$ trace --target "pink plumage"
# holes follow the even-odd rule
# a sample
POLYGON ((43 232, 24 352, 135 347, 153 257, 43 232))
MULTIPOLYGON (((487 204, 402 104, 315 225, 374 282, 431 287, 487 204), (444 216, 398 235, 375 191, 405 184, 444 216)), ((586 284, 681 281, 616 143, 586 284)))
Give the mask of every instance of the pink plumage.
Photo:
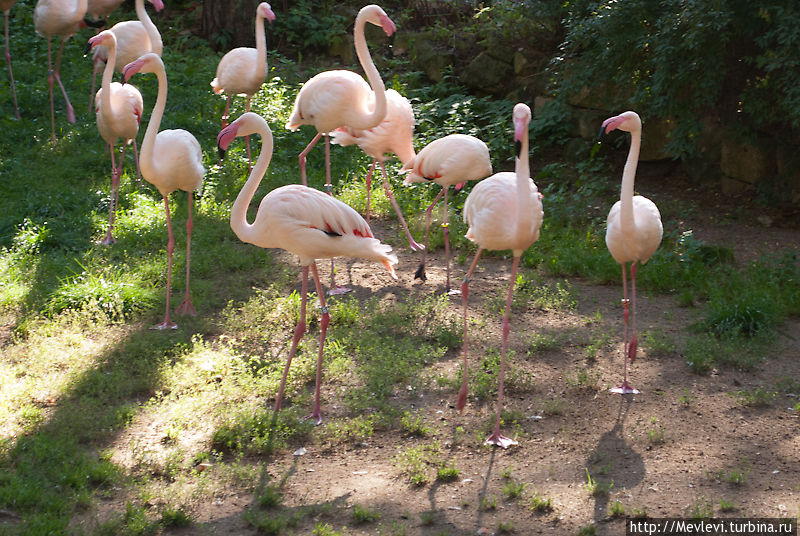
POLYGON ((230 222, 234 233, 243 241, 264 248, 281 248, 298 256, 303 269, 300 319, 294 333, 294 337, 275 404, 275 412, 280 409, 288 371, 300 339, 305 331, 308 274, 309 268, 313 271, 316 288, 323 312, 321 322, 315 403, 311 415, 317 423, 321 422, 320 391, 322 357, 329 316, 314 260, 339 256, 364 258, 382 263, 393 278, 397 278, 393 267, 397 262, 397 257, 391 253, 391 247, 374 238, 368 224, 354 209, 329 195, 303 185, 288 185, 274 189, 262 199, 253 223, 247 222, 247 210, 268 167, 273 153, 273 136, 265 120, 255 113, 247 112, 218 134, 218 146, 225 150, 235 137, 259 134, 262 138, 262 149, 255 165, 233 205, 230 222))
POLYGON ((404 164, 401 173, 407 173, 403 185, 409 185, 416 182, 436 183, 442 186, 442 190, 426 210, 426 227, 422 258, 414 278, 426 280, 425 266, 432 211, 439 199, 444 195, 443 218, 442 228, 445 240, 446 264, 446 291, 450 293, 450 258, 448 220, 449 208, 447 199, 449 186, 453 184, 458 191, 466 181, 482 179, 492 173, 492 169, 488 148, 484 142, 473 136, 460 134, 452 134, 433 141, 425 147, 413 158, 404 164))
POLYGON ((527 105, 519 103, 513 109, 514 140, 519 143, 519 153, 516 159, 515 172, 498 173, 480 182, 473 188, 464 205, 464 220, 469 226, 466 237, 478 244, 479 248, 462 285, 464 344, 463 380, 456 407, 461 411, 466 403, 467 391, 467 311, 468 285, 483 250, 512 250, 514 257, 506 300, 505 314, 503 319, 502 348, 497 407, 494 431, 485 442, 505 448, 517 442, 500 434, 500 426, 503 397, 503 386, 511 303, 521 254, 538 238, 543 216, 541 196, 530 176, 528 153, 528 128, 532 113, 527 105))
MULTIPOLYGON (((109 244, 114 243, 113 228, 118 200, 118 191, 124 158, 124 151, 127 144, 135 141, 143 110, 142 96, 138 89, 128 84, 124 85, 116 82, 111 82, 113 71, 112 63, 108 63, 104 70, 101 87, 95 98, 97 128, 102 138, 108 145, 112 162, 112 183, 108 230, 102 243, 109 244), (115 146, 121 138, 122 150, 118 167, 115 163, 115 146)), ((88 44, 93 47, 103 44, 109 50, 109 58, 113 61, 116 55, 116 38, 111 31, 106 30, 89 39, 88 44)))
POLYGON ((174 248, 168 198, 169 194, 178 189, 188 192, 188 207, 186 257, 186 286, 184 299, 176 310, 180 314, 194 315, 195 311, 190 298, 190 249, 191 233, 193 225, 192 210, 193 191, 200 187, 205 171, 202 164, 203 158, 200 144, 192 134, 183 129, 159 130, 165 108, 168 88, 165 67, 160 57, 154 53, 148 53, 123 68, 123 78, 126 82, 132 75, 138 72, 156 74, 158 81, 158 95, 144 136, 140 158, 140 168, 143 177, 157 188, 162 195, 167 219, 168 239, 168 268, 166 292, 166 309, 164 321, 154 327, 158 329, 173 329, 177 327, 170 319, 170 295, 172 260, 172 252, 174 248))

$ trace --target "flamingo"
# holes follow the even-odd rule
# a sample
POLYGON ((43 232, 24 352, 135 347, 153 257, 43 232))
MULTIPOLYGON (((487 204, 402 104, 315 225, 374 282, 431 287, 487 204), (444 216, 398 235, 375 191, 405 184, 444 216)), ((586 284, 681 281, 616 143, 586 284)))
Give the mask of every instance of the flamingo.
MULTIPOLYGON (((154 52, 161 57, 163 46, 161 37, 157 28, 150 18, 145 8, 144 0, 135 0, 135 8, 138 20, 121 21, 110 28, 117 40, 117 48, 116 61, 113 65, 114 70, 121 72, 123 67, 149 52, 154 52)), ((91 110, 92 102, 91 97, 94 93, 96 74, 99 70, 100 64, 108 62, 108 50, 102 46, 94 48, 93 59, 92 85, 90 92, 89 106, 91 110)), ((147 0, 152 3, 157 12, 161 11, 164 7, 163 0, 147 0)))
POLYGON ((404 164, 400 173, 407 173, 403 185, 409 185, 416 182, 434 182, 442 186, 442 190, 426 210, 426 227, 422 258, 415 274, 415 279, 427 280, 425 269, 426 256, 432 211, 440 198, 444 195, 443 220, 442 227, 445 244, 446 262, 446 292, 450 293, 450 255, 448 221, 448 202, 447 198, 449 186, 454 184, 456 192, 469 180, 480 180, 490 175, 492 171, 488 148, 484 142, 473 136, 460 134, 452 134, 433 141, 425 147, 413 158, 404 164))
POLYGON ((511 304, 520 258, 523 252, 538 239, 543 218, 541 195, 530 177, 528 155, 528 128, 531 118, 531 111, 527 105, 518 102, 513 109, 514 138, 518 152, 514 172, 504 172, 498 173, 478 183, 467 198, 463 212, 465 221, 469 226, 466 237, 479 245, 478 250, 462 284, 463 325, 464 343, 463 379, 457 402, 457 410, 463 410, 467 396, 467 313, 468 285, 483 250, 512 250, 514 256, 507 295, 505 312, 503 320, 501 366, 498 381, 498 398, 494 431, 485 442, 505 448, 517 442, 500 434, 500 425, 503 396, 504 374, 511 304))
POLYGON ((5 55, 8 66, 9 73, 16 118, 20 119, 13 73, 11 59, 9 44, 9 12, 17 0, 0 0, 0 10, 4 11, 5 25, 5 55))
MULTIPOLYGON (((116 37, 112 31, 106 30, 89 39, 88 46, 92 48, 101 45, 107 47, 109 61, 105 66, 101 87, 96 96, 96 118, 98 130, 108 145, 111 156, 112 168, 112 182, 108 229, 102 244, 114 244, 113 228, 118 197, 119 184, 124 159, 125 147, 128 143, 133 142, 135 153, 138 153, 135 140, 143 111, 143 101, 140 91, 129 84, 125 85, 111 81, 116 53, 116 37), (118 138, 122 138, 122 147, 119 166, 115 165, 115 148, 118 138)), ((138 171, 138 154, 136 154, 137 169, 138 171)))
POLYGON ((637 269, 637 262, 646 263, 660 245, 663 233, 663 228, 659 211, 654 202, 642 196, 633 195, 635 178, 640 148, 642 127, 640 118, 634 111, 627 111, 622 114, 606 119, 602 124, 600 135, 619 129, 631 133, 631 144, 623 172, 620 200, 612 206, 607 219, 606 244, 612 256, 622 267, 623 296, 622 302, 624 323, 623 352, 623 383, 609 390, 614 393, 625 394, 635 394, 639 392, 627 383, 627 363, 635 360, 638 343, 636 328, 636 292, 635 281, 637 269), (632 300, 628 299, 626 267, 630 261, 631 292, 632 300), (628 339, 628 326, 631 307, 633 314, 631 340, 628 339))
POLYGON ((174 247, 168 198, 169 194, 178 189, 186 191, 188 195, 188 208, 186 252, 186 286, 184 299, 175 311, 179 314, 196 315, 190 296, 190 244, 193 225, 192 212, 193 191, 200 187, 205 171, 202 164, 203 155, 200 144, 192 134, 182 129, 165 130, 158 132, 165 108, 168 88, 165 67, 160 57, 154 53, 148 53, 123 68, 123 79, 126 83, 134 73, 155 73, 158 81, 158 93, 151 117, 143 139, 140 160, 140 168, 143 177, 157 188, 162 195, 167 220, 168 240, 167 250, 168 257, 165 318, 155 329, 177 329, 177 325, 170 321, 170 295, 172 264, 172 255, 174 247))
POLYGON ((386 90, 387 112, 384 120, 376 127, 364 130, 352 128, 347 126, 341 127, 332 132, 333 143, 343 146, 357 144, 365 153, 374 159, 365 179, 366 185, 366 221, 370 223, 370 202, 371 180, 376 164, 379 163, 382 171, 384 190, 396 213, 406 234, 412 250, 421 250, 422 246, 413 239, 402 213, 391 191, 385 167, 386 153, 395 153, 404 164, 414 157, 413 140, 414 121, 413 110, 409 101, 393 89, 386 90))
MULTIPOLYGON (((396 31, 396 26, 380 6, 374 5, 363 6, 357 15, 354 28, 354 44, 359 61, 367 76, 369 84, 359 75, 347 70, 335 70, 319 73, 307 81, 298 92, 291 115, 286 124, 287 129, 294 131, 304 124, 314 125, 318 132, 299 156, 302 184, 306 186, 306 156, 325 132, 325 145, 326 191, 332 195, 332 188, 330 180, 330 146, 328 133, 338 128, 346 126, 362 130, 376 127, 385 117, 387 110, 385 86, 369 53, 364 32, 366 21, 382 28, 388 37, 396 31)), ((339 294, 351 290, 335 285, 335 271, 331 260, 331 294, 339 294)))
MULTIPOLYGON (((255 29, 256 48, 246 47, 238 47, 226 53, 219 62, 215 78, 210 82, 215 94, 227 93, 227 99, 222 118, 222 129, 227 125, 229 109, 233 95, 241 94, 246 96, 246 112, 250 111, 252 97, 259 89, 264 82, 267 70, 266 55, 266 41, 264 29, 264 18, 271 22, 276 19, 269 3, 263 2, 257 6, 256 12, 255 29)), ((246 143, 249 165, 252 169, 252 161, 249 138, 248 136, 246 143)))
POLYGON ((34 10, 34 24, 36 32, 47 39, 48 59, 48 77, 51 118, 51 141, 55 143, 55 122, 53 98, 53 78, 57 81, 66 103, 68 122, 75 123, 75 114, 60 77, 60 64, 65 41, 78 30, 86 12, 87 6, 87 0, 38 0, 34 10), (52 65, 51 38, 55 35, 61 36, 61 41, 54 70, 52 65))
POLYGON ((280 409, 290 364, 306 328, 306 308, 309 266, 312 272, 321 309, 319 349, 317 365, 315 399, 311 417, 317 424, 321 424, 320 395, 321 371, 324 344, 330 317, 321 286, 315 259, 339 256, 364 258, 382 263, 393 278, 397 279, 393 265, 398 263, 397 257, 391 253, 391 247, 374 238, 367 222, 351 207, 327 194, 303 185, 286 185, 273 190, 262 199, 253 224, 247 221, 248 207, 268 167, 273 151, 273 137, 270 129, 263 117, 248 111, 221 131, 216 139, 220 150, 224 151, 235 137, 259 134, 262 138, 262 148, 255 165, 233 205, 230 220, 233 231, 242 241, 264 248, 281 248, 298 256, 302 267, 301 310, 274 407, 276 412, 280 409))

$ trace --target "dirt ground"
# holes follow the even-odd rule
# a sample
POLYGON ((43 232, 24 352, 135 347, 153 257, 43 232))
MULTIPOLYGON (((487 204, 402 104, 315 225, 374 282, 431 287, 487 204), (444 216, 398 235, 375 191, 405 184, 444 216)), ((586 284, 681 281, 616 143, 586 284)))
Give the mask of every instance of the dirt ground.
MULTIPOLYGON (((657 329, 677 342, 677 351, 653 357, 642 347, 629 375, 641 394, 621 396, 607 391, 621 380, 621 343, 600 351, 588 362, 585 346, 587 330, 597 329, 621 335, 620 286, 596 286, 577 279, 569 280, 578 298, 575 312, 549 312, 531 309, 513 314, 509 347, 515 351, 514 366, 528 377, 533 388, 507 392, 506 407, 526 416, 517 435, 519 444, 506 450, 478 446, 470 434, 488 426, 495 408, 492 400, 480 405, 471 399, 462 415, 454 409, 456 393, 436 387, 424 392, 398 390, 395 402, 424 416, 434 433, 430 438, 412 438, 397 429, 375 433, 367 442, 330 447, 308 443, 302 456, 290 450, 255 461, 276 482, 287 476, 282 511, 327 503, 336 506, 284 533, 312 535, 316 523, 326 523, 348 535, 467 535, 504 533, 570 535, 593 523, 599 535, 625 535, 624 518, 612 516, 611 506, 618 501, 629 515, 690 518, 702 512, 735 517, 797 517, 800 513, 800 417, 793 408, 799 400, 781 395, 766 407, 746 407, 730 393, 762 387, 772 389, 778 379, 799 378, 800 319, 787 321, 764 352, 768 358, 752 373, 721 366, 706 377, 692 374, 680 354, 680 342, 696 318, 693 309, 679 307, 674 296, 653 295, 640 288, 639 330, 657 329), (453 461, 460 472, 455 481, 412 486, 394 461, 402 449, 438 440, 443 458, 453 461), (529 356, 527 350, 531 333, 564 333, 560 347, 529 356), (350 512, 355 503, 381 513, 379 521, 356 525, 350 512), (589 364, 596 375, 588 385, 570 385, 564 377, 589 364), (533 495, 551 499, 552 511, 537 512, 530 508, 533 495), (503 489, 509 482, 526 484, 521 496, 513 499, 503 489), (590 493, 586 473, 608 488, 608 493, 590 493), (731 482, 735 474, 745 475, 742 483, 731 482), (723 513, 721 501, 735 508, 723 513)), ((762 252, 798 246, 798 229, 776 215, 751 209, 733 225, 724 216, 737 210, 737 201, 701 189, 689 190, 677 182, 665 187, 656 172, 636 186, 647 196, 697 196, 705 201, 683 225, 704 242, 732 247, 738 262, 748 262, 762 252)), ((253 494, 229 488, 194 513, 195 525, 171 533, 183 535, 252 535, 258 532, 241 518, 252 505, 253 494)), ((438 251, 429 256, 427 284, 413 279, 418 255, 400 246, 399 286, 410 296, 444 292, 443 255, 438 251)), ((470 311, 487 313, 487 296, 497 296, 506 285, 511 259, 483 258, 470 292, 470 311)), ((396 291, 382 289, 388 278, 376 276, 370 263, 347 263, 347 281, 363 296, 396 291)), ((500 345, 500 317, 489 320, 482 332, 469 334, 477 348, 500 345)), ((461 352, 452 351, 436 366, 450 375, 459 368, 461 352)), ((337 416, 336 390, 323 391, 323 410, 329 418, 337 416)), ((466 266, 454 265, 454 287, 459 285, 466 266)), ((450 307, 460 315, 461 298, 453 295, 450 307)), ((158 423, 146 423, 154 439, 159 438, 158 423)), ((112 497, 99 509, 120 507, 112 497)), ((319 263, 323 280, 327 282, 327 263, 319 263)))

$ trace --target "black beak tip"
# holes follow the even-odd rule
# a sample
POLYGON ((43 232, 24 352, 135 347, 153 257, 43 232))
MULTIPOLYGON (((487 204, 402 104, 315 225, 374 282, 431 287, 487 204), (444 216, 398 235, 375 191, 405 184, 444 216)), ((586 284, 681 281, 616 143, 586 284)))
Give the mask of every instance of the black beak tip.
POLYGON ((597 141, 599 142, 604 134, 605 128, 604 126, 601 126, 601 128, 598 134, 597 141))
POLYGON ((224 148, 218 146, 218 151, 219 159, 220 161, 224 160, 226 153, 226 149, 222 149, 224 148))
POLYGON ((84 49, 84 57, 86 57, 88 55, 92 48, 92 46, 88 41, 84 49))
POLYGON ((521 141, 517 140, 516 142, 515 140, 515 147, 516 157, 519 158, 520 158, 521 155, 522 145, 521 141))

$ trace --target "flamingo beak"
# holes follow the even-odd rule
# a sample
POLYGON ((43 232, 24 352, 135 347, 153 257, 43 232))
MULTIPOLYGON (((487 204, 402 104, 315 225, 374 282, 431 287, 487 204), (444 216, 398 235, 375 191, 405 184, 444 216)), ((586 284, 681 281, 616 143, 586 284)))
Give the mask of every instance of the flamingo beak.
POLYGON ((152 0, 153 5, 156 10, 156 12, 159 12, 164 9, 164 5, 162 0, 152 0))
POLYGON ((276 15, 270 7, 267 7, 265 10, 264 17, 271 23, 276 19, 276 15))
POLYGON ((602 124, 598 137, 598 141, 604 133, 607 134, 614 130, 618 128, 619 126, 625 119, 621 116, 615 116, 605 120, 602 124))
POLYGON ((388 16, 384 15, 385 16, 381 16, 381 25, 383 29, 387 36, 392 36, 395 31, 396 33, 396 25, 388 16))
POLYGON ((218 151, 220 160, 224 159, 228 147, 232 141, 237 135, 239 126, 235 121, 220 131, 217 138, 218 151))

